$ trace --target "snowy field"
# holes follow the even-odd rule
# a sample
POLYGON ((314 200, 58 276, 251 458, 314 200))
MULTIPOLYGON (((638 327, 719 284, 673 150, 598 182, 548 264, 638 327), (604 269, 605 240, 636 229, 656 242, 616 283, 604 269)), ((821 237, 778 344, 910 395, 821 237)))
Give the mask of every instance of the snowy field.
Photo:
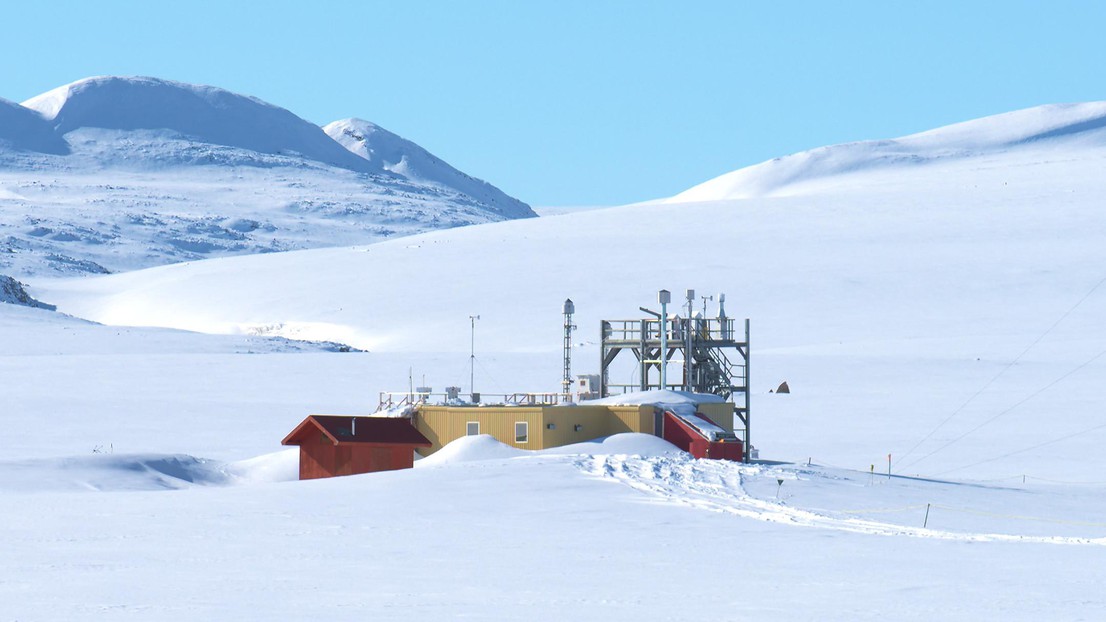
POLYGON ((443 619, 1096 620, 1106 617, 1101 572, 1106 554, 1106 433, 1101 393, 1106 377, 1106 220, 1102 213, 1106 136, 1099 105, 1000 116, 896 141, 839 146, 777 160, 671 200, 433 232, 364 246, 215 259, 84 279, 24 278, 35 297, 83 320, 4 304, 0 310, 0 375, 7 415, 0 471, 4 557, 0 557, 0 619, 443 619), (725 294, 728 315, 752 320, 753 440, 765 462, 749 465, 693 460, 651 437, 631 435, 539 453, 518 453, 485 437, 464 439, 406 471, 298 483, 295 456, 278 443, 307 413, 371 413, 378 392, 418 384, 467 386, 470 315, 482 315, 476 326, 477 391, 554 391, 560 384, 561 301, 570 296, 578 308, 574 372, 596 372, 599 319, 636 318, 661 288, 725 294), (366 351, 351 352, 275 337, 340 342, 366 351), (769 393, 786 379, 791 395, 769 393))

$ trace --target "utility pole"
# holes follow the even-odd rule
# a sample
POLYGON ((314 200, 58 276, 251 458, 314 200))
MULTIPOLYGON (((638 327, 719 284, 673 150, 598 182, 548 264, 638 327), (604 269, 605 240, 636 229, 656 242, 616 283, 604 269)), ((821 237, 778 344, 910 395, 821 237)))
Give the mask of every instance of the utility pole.
POLYGON ((474 368, 475 358, 474 347, 475 325, 475 321, 480 319, 480 315, 470 315, 471 330, 470 337, 470 395, 474 395, 474 368))
POLYGON ((692 366, 693 364, 693 324, 692 320, 695 289, 686 289, 687 309, 687 314, 686 325, 684 329, 684 383, 684 390, 690 392, 694 392, 692 376, 693 372, 692 366))
POLYGON ((571 401, 570 398, 572 386, 571 364, 572 332, 576 327, 573 323, 574 305, 571 299, 566 299, 563 306, 564 324, 564 364, 562 384, 562 392, 566 402, 571 401))
POLYGON ((667 305, 671 300, 671 293, 667 290, 661 290, 658 294, 658 299, 661 305, 661 335, 660 333, 661 345, 660 386, 660 390, 666 390, 667 347, 667 335, 668 331, 667 322, 667 305))

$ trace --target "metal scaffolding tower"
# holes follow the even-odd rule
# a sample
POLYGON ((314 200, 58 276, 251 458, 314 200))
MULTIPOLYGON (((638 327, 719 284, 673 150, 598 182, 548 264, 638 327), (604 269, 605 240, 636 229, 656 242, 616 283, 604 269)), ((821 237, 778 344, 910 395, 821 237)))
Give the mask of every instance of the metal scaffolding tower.
MULTIPOLYGON (((745 318, 743 335, 735 331, 735 319, 726 317, 724 307, 725 295, 720 296, 718 317, 708 318, 700 314, 685 318, 667 316, 668 291, 662 291, 660 298, 664 314, 641 308, 653 317, 627 320, 601 320, 600 397, 607 397, 612 393, 666 389, 718 395, 735 403, 735 416, 742 423, 747 460, 750 447, 750 396, 749 389, 750 345, 750 322, 745 318), (622 351, 629 351, 636 361, 631 374, 636 381, 620 383, 610 381, 612 366, 622 351), (681 377, 673 378, 665 373, 666 362, 681 359, 681 377)), ((691 311, 695 290, 688 290, 686 310, 691 311)))

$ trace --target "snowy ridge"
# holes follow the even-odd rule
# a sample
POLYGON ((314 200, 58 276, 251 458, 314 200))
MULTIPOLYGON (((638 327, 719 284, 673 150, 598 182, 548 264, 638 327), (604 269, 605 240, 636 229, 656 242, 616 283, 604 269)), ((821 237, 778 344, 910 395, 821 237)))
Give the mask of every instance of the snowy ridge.
POLYGON ((850 179, 848 175, 884 170, 907 173, 919 165, 945 163, 1012 151, 1023 151, 1101 149, 1106 146, 1106 102, 1046 105, 960 123, 896 139, 856 142, 818 148, 775 159, 723 175, 693 187, 665 201, 670 203, 736 199, 817 192, 818 186, 810 186, 811 182, 832 183, 839 177, 838 183, 860 187, 868 180, 861 178, 850 179))
POLYGON ((459 171, 416 144, 365 120, 357 119, 345 119, 328 124, 322 128, 330 137, 353 153, 370 162, 375 166, 413 181, 437 184, 466 194, 492 207, 507 217, 514 218, 533 217, 533 213, 527 205, 509 196, 487 182, 469 176, 459 171))
POLYGON ((63 139, 56 135, 50 124, 36 112, 0 97, 0 150, 9 149, 19 151, 28 151, 62 155, 68 152, 68 146, 63 139))

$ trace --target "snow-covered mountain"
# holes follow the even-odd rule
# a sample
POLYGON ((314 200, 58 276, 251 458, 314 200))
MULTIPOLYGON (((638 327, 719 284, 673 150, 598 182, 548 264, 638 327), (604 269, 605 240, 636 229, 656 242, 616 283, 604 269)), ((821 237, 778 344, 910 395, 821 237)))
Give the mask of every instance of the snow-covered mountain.
POLYGON ((966 166, 1028 150, 1037 153, 1054 153, 1056 157, 1069 157, 1071 153, 1106 148, 1106 101, 1041 106, 964 122, 896 139, 855 142, 818 148, 775 159, 725 174, 689 189, 667 200, 672 203, 811 194, 826 190, 868 189, 874 184, 896 183, 928 174, 926 166, 963 160, 966 166))
MULTIPOLYGON (((151 130, 195 143, 225 147, 235 150, 227 153, 237 155, 253 152, 264 154, 296 156, 312 161, 364 172, 381 172, 380 168, 366 166, 328 138, 319 128, 286 110, 254 98, 240 95, 216 87, 194 85, 153 78, 100 77, 87 79, 62 86, 23 102, 23 106, 38 113, 61 136, 85 128, 127 131, 151 130)), ((102 165, 112 163, 111 152, 100 153, 102 165)), ((173 156, 172 152, 166 154, 156 153, 156 145, 144 146, 155 156, 173 156)), ((125 150, 121 155, 128 158, 133 151, 125 150)), ((167 157, 160 164, 172 163, 167 157)))
POLYGON ((535 216, 528 206, 484 182, 468 177, 408 141, 387 133, 386 154, 405 153, 418 166, 406 167, 352 153, 319 127, 282 108, 221 89, 152 78, 97 77, 65 85, 19 104, 0 99, 0 271, 14 274, 110 272, 207 257, 370 242, 421 231, 535 216))

